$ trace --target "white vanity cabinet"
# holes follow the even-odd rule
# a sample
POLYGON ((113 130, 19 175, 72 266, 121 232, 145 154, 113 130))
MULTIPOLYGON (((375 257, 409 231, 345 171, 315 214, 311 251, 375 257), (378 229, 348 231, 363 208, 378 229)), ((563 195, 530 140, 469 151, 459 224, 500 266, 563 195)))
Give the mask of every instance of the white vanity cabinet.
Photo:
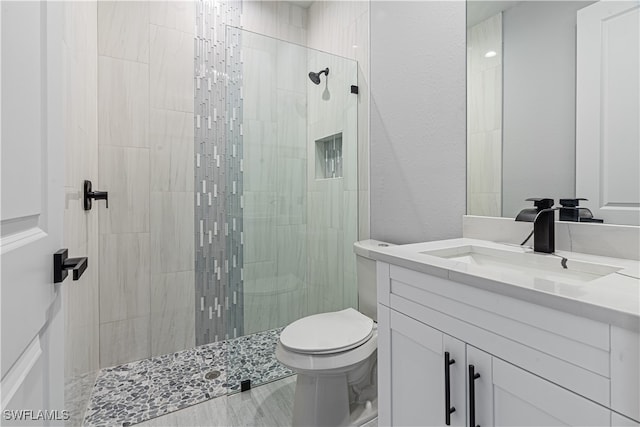
POLYGON ((562 425, 585 426, 638 425, 635 419, 640 403, 637 399, 638 375, 636 343, 622 332, 612 333, 610 325, 463 284, 378 261, 378 300, 379 426, 422 426, 557 426, 562 425), (615 349, 616 336, 627 345, 615 349), (450 420, 446 419, 447 408, 456 408, 450 414, 450 420), (471 379, 470 366, 479 378, 471 379))
POLYGON ((384 416, 381 408, 379 425, 414 426, 437 426, 441 425, 462 426, 470 425, 489 426, 516 426, 520 425, 553 426, 559 425, 602 426, 610 425, 610 411, 601 406, 454 338, 394 310, 388 310, 389 332, 379 339, 379 346, 390 346, 390 381, 384 386, 389 387, 391 400, 386 406, 389 416, 384 416), (446 419, 448 407, 450 420, 446 419))

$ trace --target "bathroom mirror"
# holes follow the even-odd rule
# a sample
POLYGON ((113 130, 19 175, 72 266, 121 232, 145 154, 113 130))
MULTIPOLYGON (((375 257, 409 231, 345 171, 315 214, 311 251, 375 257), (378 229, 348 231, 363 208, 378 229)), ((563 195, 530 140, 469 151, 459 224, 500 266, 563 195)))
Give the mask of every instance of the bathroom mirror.
POLYGON ((523 199, 535 197, 561 198, 587 197, 590 201, 581 203, 609 223, 639 225, 640 200, 638 100, 638 13, 640 2, 548 1, 469 1, 467 5, 467 213, 471 215, 515 217, 520 210, 531 205, 523 199), (587 42, 580 44, 578 40, 585 40, 601 49, 585 49, 587 42), (615 12, 606 8, 617 5, 624 8, 615 12), (629 120, 611 120, 621 114, 629 120))

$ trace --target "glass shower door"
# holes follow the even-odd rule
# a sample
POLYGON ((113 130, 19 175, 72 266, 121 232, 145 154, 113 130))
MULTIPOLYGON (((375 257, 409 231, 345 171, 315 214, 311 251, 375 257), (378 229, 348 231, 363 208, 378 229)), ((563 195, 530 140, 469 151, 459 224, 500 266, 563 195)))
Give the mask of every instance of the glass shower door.
POLYGON ((232 298, 233 320, 228 326, 229 388, 231 392, 240 390, 242 381, 250 380, 252 387, 292 373, 275 360, 274 349, 280 332, 285 325, 310 314, 356 306, 355 258, 351 249, 357 235, 357 96, 350 93, 350 86, 357 84, 357 67, 353 61, 255 33, 228 27, 227 34, 227 102, 229 119, 227 135, 227 174, 236 187, 227 195, 232 228, 229 234, 228 248, 237 248, 236 274, 230 272, 229 294, 232 298), (330 67, 329 77, 322 75, 320 85, 312 83, 308 72, 330 67), (329 163, 333 169, 328 177, 326 167, 329 163))

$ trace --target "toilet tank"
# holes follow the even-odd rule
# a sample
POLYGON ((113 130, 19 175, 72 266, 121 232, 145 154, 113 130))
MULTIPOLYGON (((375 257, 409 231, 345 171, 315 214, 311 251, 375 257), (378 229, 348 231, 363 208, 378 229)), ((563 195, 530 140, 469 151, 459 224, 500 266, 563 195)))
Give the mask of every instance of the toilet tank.
POLYGON ((376 265, 375 260, 371 259, 369 255, 369 250, 373 248, 378 248, 381 246, 394 246, 391 244, 375 240, 362 240, 354 243, 354 251, 356 256, 358 291, 358 311, 376 321, 377 321, 377 295, 376 272, 376 265))

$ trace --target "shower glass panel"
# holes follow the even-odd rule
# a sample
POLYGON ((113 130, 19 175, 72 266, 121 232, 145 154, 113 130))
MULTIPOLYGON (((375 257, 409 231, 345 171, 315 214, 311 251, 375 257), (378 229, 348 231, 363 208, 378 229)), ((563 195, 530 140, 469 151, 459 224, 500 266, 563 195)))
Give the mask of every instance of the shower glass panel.
POLYGON ((226 35, 227 121, 227 222, 230 226, 227 248, 235 248, 229 266, 229 307, 227 333, 230 339, 228 349, 230 392, 238 391, 241 380, 250 380, 252 386, 271 381, 291 373, 274 359, 274 347, 281 329, 293 321, 312 314, 357 306, 357 289, 353 243, 357 238, 357 96, 350 91, 352 85, 357 85, 357 63, 352 60, 229 26, 226 35), (320 75, 320 84, 315 84, 309 77, 310 72, 318 72, 328 67, 329 73, 320 75))

